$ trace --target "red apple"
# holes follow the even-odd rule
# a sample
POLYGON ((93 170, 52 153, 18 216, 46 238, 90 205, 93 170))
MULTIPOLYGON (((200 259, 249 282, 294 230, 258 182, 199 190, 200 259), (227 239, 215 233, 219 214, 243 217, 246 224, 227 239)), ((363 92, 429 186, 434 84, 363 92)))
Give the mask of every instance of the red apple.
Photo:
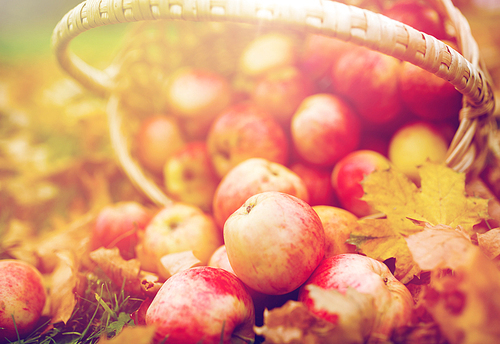
POLYGON ((303 101, 293 116, 291 124, 291 132, 294 145, 300 157, 306 161, 317 165, 330 166, 348 153, 357 148, 359 141, 361 124, 357 115, 350 105, 338 97, 330 94, 323 93, 310 96, 303 101))
POLYGON ((197 121, 207 119, 212 119, 228 106, 231 101, 232 93, 230 85, 228 80, 214 71, 188 67, 177 69, 170 77, 167 84, 166 91, 167 104, 171 112, 179 117, 196 118, 197 121))
POLYGON ((144 269, 150 271, 155 272, 162 257, 168 254, 186 251, 193 251, 194 256, 204 265, 206 265, 210 257, 217 248, 223 243, 221 234, 212 217, 197 207, 181 203, 174 203, 173 205, 165 207, 158 212, 151 220, 144 232, 140 248, 143 252, 138 252, 139 257, 144 269))
POLYGON ((396 119, 400 114, 402 107, 399 91, 399 80, 401 73, 401 61, 393 57, 369 49, 365 47, 358 46, 343 53, 333 65, 331 72, 332 86, 334 92, 348 99, 361 117, 371 123, 378 124, 386 124, 396 119))
POLYGON ((209 260, 208 265, 208 266, 225 269, 225 270, 234 274, 235 274, 234 271, 231 266, 228 258, 226 249, 225 245, 221 245, 212 255, 209 260))
POLYGON ((7 259, 0 261, 0 343, 9 343, 24 338, 34 330, 37 323, 41 316, 46 300, 46 292, 41 273, 32 265, 19 260, 7 259))
POLYGON ((138 242, 138 232, 143 231, 149 222, 153 215, 151 211, 137 202, 120 202, 104 207, 99 213, 92 231, 90 241, 90 249, 95 250, 100 247, 110 248, 114 247, 118 247, 123 258, 128 259, 133 258, 135 254, 135 248, 138 242))
POLYGON ((224 227, 224 239, 229 260, 232 267, 237 276, 249 287, 265 294, 280 295, 291 292, 305 282, 324 256, 324 246, 325 240, 323 227, 317 214, 307 203, 296 197, 281 192, 269 191, 252 196, 236 211, 226 220, 224 227))
POLYGON ((386 16, 408 25, 418 30, 433 36, 439 39, 446 39, 447 37, 443 19, 437 11, 426 2, 418 0, 400 0, 395 2, 381 13, 386 16))
POLYGON ((320 218, 325 232, 325 258, 339 254, 348 253, 356 253, 356 246, 346 242, 350 238, 350 234, 357 226, 358 217, 346 210, 338 207, 324 205, 312 206, 320 218))
POLYGON ((296 47, 293 38, 289 35, 277 32, 269 32, 258 36, 246 46, 240 56, 239 65, 240 71, 245 75, 252 77, 256 77, 261 76, 268 72, 282 67, 295 65, 297 57, 296 47))
POLYGON ((456 90, 452 84, 437 76, 427 71, 408 62, 404 62, 402 65, 401 85, 400 92, 402 101, 407 108, 421 119, 435 121, 450 119, 459 117, 459 112, 462 106, 462 94, 456 90))
POLYGON ((391 335, 393 330, 410 324, 414 304, 412 296, 406 286, 396 279, 385 264, 371 258, 357 254, 347 254, 337 255, 324 259, 299 291, 299 301, 303 302, 312 312, 327 320, 337 318, 333 316, 315 308, 314 300, 309 297, 308 285, 314 285, 329 290, 337 290, 344 294, 348 288, 353 288, 360 292, 374 296, 375 307, 378 312, 371 333, 371 339, 387 340, 391 335))
POLYGON ((419 185, 420 179, 418 168, 419 166, 428 160, 433 162, 440 163, 445 161, 448 148, 448 141, 438 127, 428 122, 422 121, 418 121, 406 125, 397 130, 392 137, 389 146, 389 158, 393 165, 406 175, 413 181, 419 185))
POLYGON ((176 274, 169 278, 162 286, 153 300, 146 313, 146 324, 157 328, 154 338, 154 343, 191 344, 201 343, 208 344, 253 343, 255 335, 253 329, 255 318, 255 313, 252 300, 244 284, 233 274, 221 268, 205 267, 195 267, 176 274))
POLYGON ((214 194, 213 207, 213 216, 218 226, 222 229, 227 218, 241 206, 250 196, 266 191, 278 191, 290 194, 308 202, 309 198, 307 187, 299 176, 283 165, 260 158, 253 158, 244 161, 236 166, 226 174, 219 184, 214 194))
POLYGON ((309 197, 309 204, 313 206, 318 205, 333 205, 336 201, 331 183, 331 168, 325 168, 301 162, 296 162, 290 166, 290 170, 296 173, 303 181, 306 185, 309 197))
POLYGON ((318 80, 327 75, 331 68, 333 63, 342 53, 356 46, 351 43, 343 41, 339 39, 318 34, 308 34, 301 47, 299 63, 298 64, 300 69, 306 74, 314 80, 318 80))
POLYGON ((355 215, 359 217, 367 216, 376 212, 370 205, 360 198, 365 194, 361 184, 362 180, 369 174, 376 170, 382 170, 390 168, 390 160, 375 151, 367 150, 357 150, 347 155, 336 164, 332 172, 331 180, 333 188, 342 207, 355 215))
POLYGON ((271 115, 252 104, 245 103, 233 106, 216 118, 209 132, 207 139, 207 146, 214 166, 217 172, 220 177, 224 176, 228 171, 239 163, 249 158, 259 157, 282 164, 286 164, 288 157, 288 141, 283 129, 271 115))
POLYGON ((150 117, 142 122, 138 131, 135 142, 135 152, 139 160, 147 169, 156 174, 161 175, 165 163, 168 158, 185 144, 185 139, 177 121, 174 117, 163 115, 156 115, 150 117))
POLYGON ((166 191, 174 200, 198 206, 204 211, 210 211, 212 208, 212 202, 215 190, 219 182, 219 178, 214 169, 206 145, 205 141, 194 141, 189 143, 171 156, 167 161, 164 167, 164 182, 166 191))
POLYGON ((252 99, 255 104, 268 112, 272 115, 281 123, 288 127, 291 118, 303 99, 314 93, 314 85, 311 79, 305 74, 293 66, 288 66, 269 72, 257 80, 251 94, 252 99))

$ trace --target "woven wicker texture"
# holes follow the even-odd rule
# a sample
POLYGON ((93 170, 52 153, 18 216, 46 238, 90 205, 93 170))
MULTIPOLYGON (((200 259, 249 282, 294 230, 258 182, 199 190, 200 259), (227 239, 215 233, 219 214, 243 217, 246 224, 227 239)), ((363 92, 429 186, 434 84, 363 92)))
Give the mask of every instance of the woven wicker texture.
MULTIPOLYGON (((112 142, 122 165, 131 178, 153 201, 165 205, 171 201, 145 174, 129 153, 126 135, 123 131, 121 119, 123 105, 139 108, 161 106, 161 99, 148 92, 148 87, 160 84, 164 76, 186 57, 192 56, 201 46, 189 47, 189 31, 183 33, 183 42, 168 42, 168 36, 155 34, 157 28, 150 31, 151 35, 144 35, 144 26, 135 33, 141 35, 141 47, 129 47, 118 57, 115 65, 103 71, 91 67, 69 51, 69 43, 78 35, 90 29, 110 24, 141 21, 158 23, 181 22, 204 22, 197 26, 186 26, 183 30, 190 30, 193 35, 216 33, 226 40, 212 38, 212 51, 222 55, 218 57, 226 62, 245 40, 253 37, 249 32, 257 27, 289 28, 299 33, 319 33, 370 48, 414 64, 448 81, 464 95, 459 127, 449 148, 447 159, 448 165, 459 171, 477 171, 482 168, 488 152, 488 140, 494 128, 492 117, 495 104, 490 78, 481 63, 477 45, 471 34, 467 21, 449 0, 433 0, 433 5, 446 19, 450 30, 455 32, 461 54, 438 39, 374 12, 334 1, 307 0, 87 0, 67 13, 55 28, 52 39, 54 51, 62 68, 89 89, 110 99, 108 110, 112 142), (202 30, 206 22, 238 23, 224 33, 214 30, 202 30), (136 87, 135 97, 129 97, 124 105, 118 95, 131 84, 136 87), (129 60, 147 62, 148 56, 151 61, 140 64, 135 74, 129 60), (169 49, 148 53, 148 47, 162 47, 169 49), (128 73, 123 73, 117 66, 127 66, 128 73), (184 56, 175 56, 176 51, 184 56), (250 28, 241 24, 251 24, 250 28), (136 86, 144 85, 142 90, 136 86)), ((217 65, 215 61, 201 61, 209 65, 217 65)), ((227 65, 226 73, 231 73, 231 66, 227 65)), ((201 52, 199 56, 215 56, 201 52)), ((139 41, 131 37, 130 42, 139 41)))

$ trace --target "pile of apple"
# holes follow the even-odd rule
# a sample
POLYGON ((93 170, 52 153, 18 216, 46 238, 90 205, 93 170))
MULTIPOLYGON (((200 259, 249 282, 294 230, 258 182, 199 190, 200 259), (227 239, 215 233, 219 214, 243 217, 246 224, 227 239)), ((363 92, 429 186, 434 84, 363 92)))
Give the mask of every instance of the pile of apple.
MULTIPOLYGON (((359 217, 373 214, 374 210, 359 198, 364 194, 360 181, 376 169, 398 168, 418 184, 417 166, 426 160, 443 161, 451 138, 457 125, 462 96, 451 84, 413 65, 365 48, 320 35, 309 35, 299 42, 282 31, 270 30, 258 36, 241 52, 238 73, 228 79, 215 71, 185 67, 170 76, 165 88, 168 111, 154 114, 143 121, 133 142, 133 153, 145 169, 163 183, 165 191, 175 202, 170 206, 155 210, 133 202, 123 202, 103 209, 96 222, 90 248, 117 246, 125 259, 138 258, 143 270, 164 275, 165 282, 148 307, 144 322, 157 327, 155 338, 158 343, 167 338, 167 343, 249 343, 254 340, 256 319, 264 308, 270 308, 292 298, 302 301, 317 316, 335 323, 338 317, 316 307, 307 287, 311 284, 344 292, 349 288, 373 295, 380 313, 364 334, 366 338, 389 338, 396 328, 411 324, 414 300, 408 289, 393 276, 385 264, 356 253, 355 247, 345 242, 359 217), (175 274, 164 270, 178 262, 175 274), (182 266, 182 260, 190 253, 191 263, 182 266)), ((392 1, 382 13, 454 45, 439 14, 425 3, 417 0, 392 1)))

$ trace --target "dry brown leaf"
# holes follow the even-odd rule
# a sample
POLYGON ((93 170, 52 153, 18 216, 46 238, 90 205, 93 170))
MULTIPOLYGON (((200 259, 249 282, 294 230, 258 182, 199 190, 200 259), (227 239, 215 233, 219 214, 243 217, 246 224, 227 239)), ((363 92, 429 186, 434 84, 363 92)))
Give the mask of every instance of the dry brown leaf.
POLYGON ((469 238, 460 230, 456 230, 444 225, 429 226, 423 231, 409 236, 405 238, 409 249, 414 260, 422 270, 444 269, 449 268, 454 269, 464 264, 463 260, 466 255, 467 251, 474 247, 471 243, 469 238))
POLYGON ((482 249, 483 253, 491 259, 494 259, 500 256, 500 228, 496 228, 486 232, 482 234, 478 234, 477 237, 479 247, 482 249))
POLYGON ((267 343, 316 343, 320 344, 335 343, 344 343, 348 344, 365 343, 371 332, 376 315, 374 300, 371 295, 360 293, 350 287, 344 295, 336 290, 328 290, 312 285, 308 288, 318 310, 337 315, 337 324, 333 323, 320 318, 310 312, 302 302, 288 301, 284 306, 264 313, 264 326, 256 328, 256 333, 264 336, 267 343))
POLYGON ((84 282, 80 275, 78 273, 78 262, 74 253, 70 251, 61 251, 56 254, 58 262, 50 277, 50 288, 49 295, 51 322, 56 323, 61 322, 66 323, 70 318, 77 303, 77 289, 81 288, 84 282))
POLYGON ((264 310, 264 326, 255 328, 255 333, 265 337, 267 343, 274 344, 319 344, 334 343, 328 339, 335 329, 336 325, 320 318, 311 313, 303 303, 295 301, 288 301, 284 306, 270 310, 264 310))
POLYGON ((432 273, 430 285, 426 287, 423 299, 423 304, 435 320, 440 326, 442 332, 451 344, 475 344, 500 343, 500 295, 498 291, 500 287, 500 272, 494 263, 485 256, 477 246, 470 244, 471 248, 466 250, 464 255, 451 274, 442 275, 437 269, 432 273))
POLYGON ((151 344, 156 330, 154 326, 136 326, 134 327, 126 327, 116 336, 111 339, 107 339, 106 335, 104 335, 100 338, 99 343, 120 344, 151 344))
POLYGON ((140 263, 137 259, 124 260, 119 253, 119 249, 115 247, 110 249, 102 248, 102 247, 90 253, 90 257, 117 286, 124 286, 124 290, 128 291, 133 295, 142 295, 141 280, 139 276, 140 270, 140 263))
POLYGON ((163 284, 163 282, 161 281, 159 276, 150 272, 141 271, 140 273, 141 287, 143 292, 145 296, 153 298, 156 294, 163 284))
POLYGON ((34 266, 39 267, 39 260, 36 254, 35 255, 36 246, 32 239, 35 237, 35 232, 33 227, 29 223, 16 219, 12 219, 6 227, 6 230, 1 237, 0 251, 10 257, 22 260, 27 262, 34 266))
POLYGON ((194 256, 193 251, 185 251, 181 252, 168 254, 164 256, 160 259, 160 263, 158 267, 160 277, 167 279, 173 275, 179 272, 193 267, 202 265, 200 260, 194 256))

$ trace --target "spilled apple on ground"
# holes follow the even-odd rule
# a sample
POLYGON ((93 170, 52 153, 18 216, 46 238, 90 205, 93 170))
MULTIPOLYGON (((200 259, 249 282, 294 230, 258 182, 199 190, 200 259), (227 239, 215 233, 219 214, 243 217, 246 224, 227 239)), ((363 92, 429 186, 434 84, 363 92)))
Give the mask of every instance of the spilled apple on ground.
POLYGON ((253 302, 244 284, 233 274, 221 268, 203 266, 189 269, 178 273, 169 278, 161 287, 147 310, 145 320, 146 324, 157 327, 153 342, 158 343, 165 342, 175 344, 194 344, 203 342, 205 344, 236 344, 253 343, 255 336, 253 329, 255 321, 255 314, 253 302))
POLYGON ((294 196, 280 192, 270 191, 257 194, 251 197, 226 220, 223 231, 227 254, 232 268, 238 277, 251 288, 265 294, 278 295, 289 293, 304 283, 323 258, 325 240, 323 227, 319 217, 309 204, 294 196))
POLYGON ((252 158, 242 162, 229 171, 221 181, 218 186, 215 192, 213 202, 213 214, 216 224, 222 229, 227 218, 240 207, 247 199, 256 194, 267 191, 277 191, 286 193, 297 197, 309 203, 309 198, 307 186, 299 176, 283 165, 260 158, 252 158))
POLYGON ((139 203, 130 201, 128 202, 120 202, 107 206, 100 211, 96 219, 90 238, 90 250, 94 250, 100 247, 110 248, 117 247, 120 251, 120 253, 124 259, 129 259, 135 257, 135 248, 139 240, 139 232, 143 231, 153 216, 153 212, 139 203))
POLYGON ((195 257, 204 265, 206 265, 214 251, 223 243, 222 236, 211 215, 204 213, 200 208, 193 206, 177 202, 172 205, 160 209, 152 219, 144 231, 144 235, 137 248, 137 255, 143 269, 147 271, 156 272, 160 263, 161 258, 167 254, 176 253, 187 251, 192 251, 195 257))
POLYGON ((334 289, 344 293, 349 288, 353 288, 362 293, 366 293, 374 296, 375 307, 377 311, 376 319, 370 332, 373 339, 387 340, 395 329, 409 325, 411 321, 414 303, 413 298, 407 287, 396 279, 385 264, 369 257, 351 253, 332 256, 324 259, 299 291, 299 301, 303 302, 312 312, 327 320, 337 318, 333 314, 328 314, 315 308, 314 300, 309 297, 308 285, 315 285, 328 290, 334 289))
POLYGON ((20 260, 8 259, 0 260, 0 343, 10 343, 15 341, 19 338, 25 338, 35 327, 42 314, 47 297, 42 275, 34 266, 20 260))

